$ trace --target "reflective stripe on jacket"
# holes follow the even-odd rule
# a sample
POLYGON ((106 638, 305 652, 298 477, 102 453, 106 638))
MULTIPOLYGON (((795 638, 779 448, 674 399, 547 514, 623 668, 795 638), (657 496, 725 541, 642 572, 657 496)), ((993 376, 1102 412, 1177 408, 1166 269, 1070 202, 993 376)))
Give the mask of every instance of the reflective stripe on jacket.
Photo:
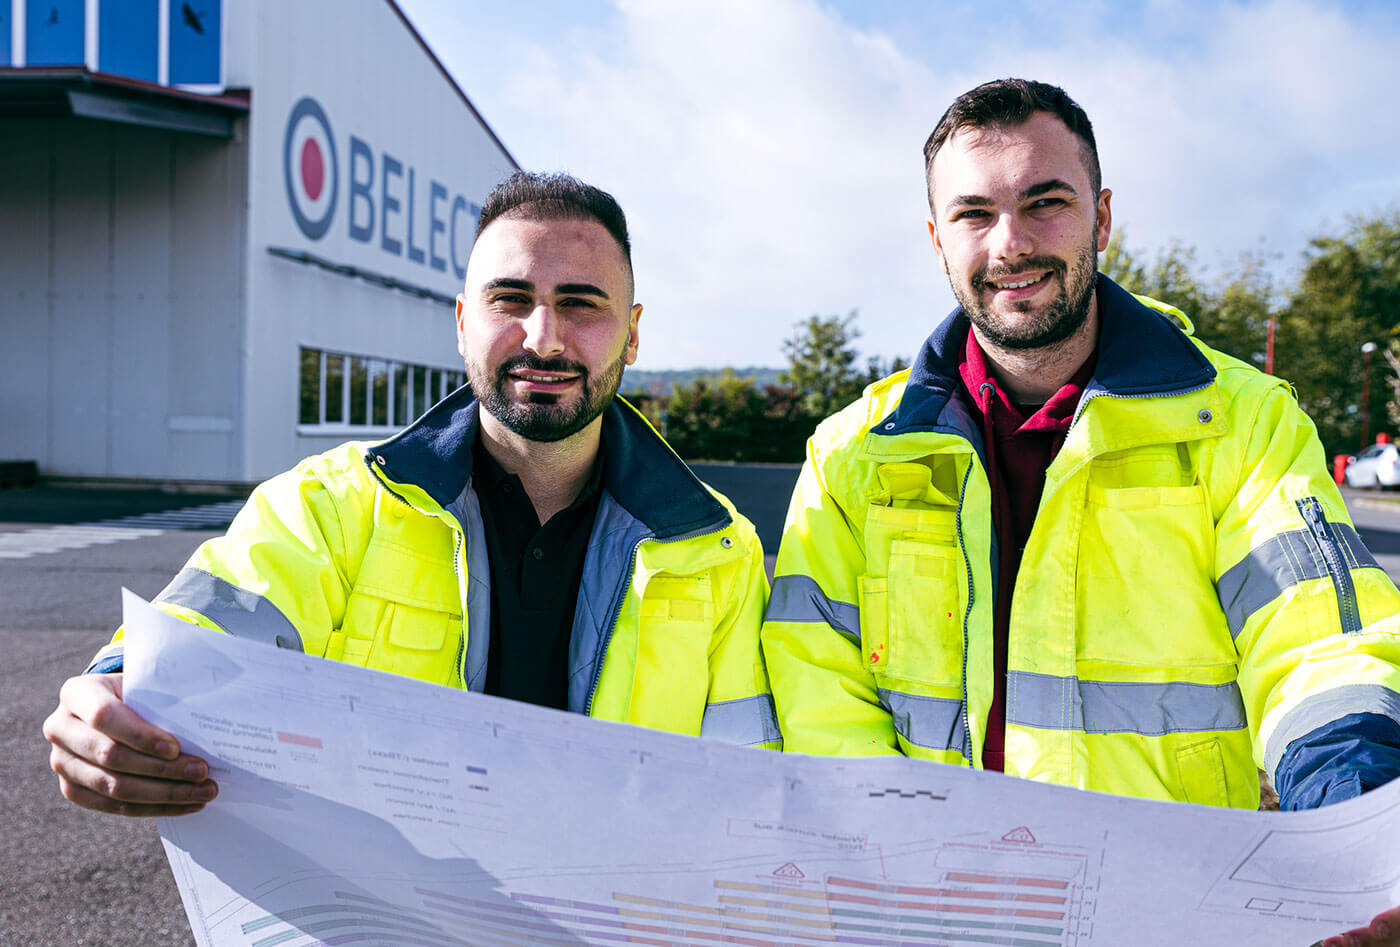
MULTIPOLYGON (((1348 713, 1380 714, 1400 723, 1400 594, 1359 540, 1327 470, 1315 431, 1284 383, 1191 339, 1164 316, 1185 317, 1160 303, 1143 304, 1102 276, 1096 289, 1102 318, 1096 371, 1047 480, 1013 595, 1006 697, 1006 773, 1035 779, 1136 796, 1246 807, 1258 806, 1257 765, 1272 773, 1291 742, 1348 713)), ((936 330, 910 370, 883 380, 816 430, 789 510, 762 640, 787 750, 853 756, 891 752, 980 768, 987 713, 993 696, 993 612, 998 558, 979 430, 961 399, 957 370, 969 324, 959 310, 936 330)))
MULTIPOLYGON (((258 487, 224 536, 205 543, 155 601, 169 612, 205 627, 452 687, 481 691, 485 683, 491 621, 488 561, 478 502, 470 484, 472 449, 477 429, 477 404, 464 387, 393 438, 380 444, 349 443, 312 457, 258 487)), ((768 590, 760 544, 752 525, 727 500, 703 485, 634 408, 617 398, 603 415, 603 488, 586 555, 569 647, 568 710, 743 745, 779 747, 780 740, 757 638, 768 590)), ((89 669, 111 671, 121 665, 121 631, 89 669)))

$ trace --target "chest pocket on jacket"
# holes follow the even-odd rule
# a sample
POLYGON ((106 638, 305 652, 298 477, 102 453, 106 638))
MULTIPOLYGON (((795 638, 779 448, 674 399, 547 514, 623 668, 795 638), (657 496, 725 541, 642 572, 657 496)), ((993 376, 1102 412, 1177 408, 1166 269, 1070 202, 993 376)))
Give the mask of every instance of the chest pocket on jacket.
POLYGON ((870 510, 866 525, 868 574, 859 578, 862 658, 864 666, 878 676, 945 686, 961 686, 963 653, 962 623, 966 597, 965 567, 956 532, 955 510, 875 507, 870 510))
MULTIPOLYGON (((629 720, 676 731, 698 733, 709 690, 709 651, 715 619, 711 582, 708 575, 688 576, 656 575, 647 580, 641 606, 629 720)), ((616 639, 612 650, 616 653, 616 639)))
MULTIPOLYGON (((1150 455, 1133 464, 1133 457, 1094 472, 1087 487, 1077 572, 1076 612, 1080 617, 1080 653, 1083 658, 1136 666, 1165 667, 1205 666, 1234 663, 1235 653, 1218 603, 1213 580, 1214 544, 1213 523, 1204 486, 1174 479, 1150 455)), ((1171 454, 1168 460, 1178 479, 1184 476, 1171 454)))
POLYGON ((708 576, 654 576, 647 582, 641 608, 642 623, 652 625, 674 622, 702 622, 707 626, 712 620, 714 610, 708 576))
POLYGON ((457 661, 463 628, 453 562, 377 538, 368 546, 347 605, 343 626, 330 636, 326 657, 437 683, 453 685, 458 679, 457 661))

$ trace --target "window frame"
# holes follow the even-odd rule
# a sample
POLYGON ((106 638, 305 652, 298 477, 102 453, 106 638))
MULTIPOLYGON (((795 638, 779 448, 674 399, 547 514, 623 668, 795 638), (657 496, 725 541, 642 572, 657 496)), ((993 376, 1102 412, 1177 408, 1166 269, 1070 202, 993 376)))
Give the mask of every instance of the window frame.
POLYGON ((312 437, 367 437, 392 435, 410 424, 466 381, 463 370, 385 357, 366 355, 299 343, 297 363, 298 379, 295 412, 297 435, 312 437), (303 395, 307 390, 308 352, 316 352, 317 421, 302 421, 303 395), (353 372, 356 365, 364 368, 364 403, 357 410, 353 402, 353 372), (383 369, 382 415, 387 423, 374 423, 377 411, 375 369, 383 369), (339 396, 328 390, 328 371, 332 358, 339 361, 339 396), (398 422, 400 406, 399 379, 402 375, 405 388, 403 423, 398 422), (339 401, 339 420, 327 421, 327 406, 339 401), (360 424, 349 419, 362 413, 365 420, 360 424))

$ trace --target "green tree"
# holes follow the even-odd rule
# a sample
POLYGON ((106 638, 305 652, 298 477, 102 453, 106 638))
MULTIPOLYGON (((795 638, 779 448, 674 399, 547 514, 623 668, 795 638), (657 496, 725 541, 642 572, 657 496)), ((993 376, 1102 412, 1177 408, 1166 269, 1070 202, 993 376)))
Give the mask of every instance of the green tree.
POLYGON ((814 416, 805 409, 800 393, 791 387, 783 385, 766 385, 763 390, 763 418, 761 442, 753 452, 755 459, 768 462, 797 463, 804 459, 806 442, 822 418, 814 416))
POLYGON ((1269 321, 1276 325, 1273 372, 1292 384, 1302 406, 1315 421, 1327 453, 1354 452, 1362 446, 1362 420, 1365 415, 1368 441, 1382 430, 1400 428, 1400 210, 1352 218, 1340 234, 1313 238, 1305 252, 1302 272, 1293 287, 1282 291, 1271 276, 1267 261, 1256 255, 1245 255, 1235 270, 1210 283, 1201 278, 1194 251, 1174 244, 1149 261, 1137 256, 1117 234, 1103 255, 1100 269, 1127 289, 1176 305, 1194 321, 1198 338, 1220 350, 1264 368, 1269 321), (1369 385, 1362 344, 1376 343, 1369 361, 1369 385), (1367 393, 1367 404, 1361 405, 1363 388, 1367 393))
POLYGON ((844 317, 835 315, 825 316, 813 315, 794 325, 792 336, 782 344, 789 363, 787 370, 778 376, 780 383, 790 386, 801 395, 804 407, 813 417, 824 418, 854 400, 869 379, 857 365, 858 354, 853 342, 861 335, 855 325, 859 310, 853 310, 844 317))
MULTIPOLYGON (((1353 452, 1361 446, 1361 393, 1364 386, 1362 345, 1373 341, 1381 351, 1387 348, 1400 318, 1400 212, 1392 211, 1373 216, 1353 218, 1342 235, 1315 238, 1309 246, 1302 275, 1279 324, 1278 373, 1292 382, 1305 409, 1312 415, 1328 453, 1353 452)), ((1388 360, 1378 351, 1371 359, 1368 406, 1369 440, 1389 423, 1400 421, 1387 410, 1392 397, 1388 360)))
POLYGON ((1391 433, 1400 429, 1400 324, 1391 331, 1391 337, 1381 349, 1380 354, 1389 370, 1385 374, 1385 386, 1389 391, 1386 409, 1391 433))
POLYGON ((753 461, 752 446, 760 437, 759 427, 762 416, 762 397, 750 378, 738 378, 728 369, 717 379, 700 378, 688 386, 676 386, 670 400, 666 417, 666 436, 673 449, 685 459, 753 461))
POLYGON ((1099 257, 1098 270, 1123 287, 1135 291, 1134 287, 1147 284, 1146 273, 1133 252, 1127 247, 1125 231, 1114 231, 1106 248, 1099 257))
POLYGON ((1196 336, 1213 347, 1262 369, 1266 368, 1270 322, 1279 323, 1281 306, 1279 295, 1265 259, 1257 254, 1247 254, 1241 257, 1234 272, 1222 275, 1219 282, 1205 291, 1199 303, 1201 310, 1194 317, 1196 321, 1196 336))
POLYGON ((669 403, 669 396, 653 394, 647 391, 635 390, 624 394, 625 399, 635 407, 656 429, 664 434, 665 421, 669 403))
POLYGON ((1194 248, 1172 243, 1150 260, 1144 261, 1124 246, 1121 235, 1115 234, 1102 258, 1100 269, 1129 291, 1153 298, 1178 308, 1192 322, 1194 335, 1214 348, 1263 368, 1269 319, 1277 317, 1274 288, 1263 260, 1255 255, 1242 257, 1237 273, 1223 275, 1215 284, 1204 281, 1194 248))
POLYGON ((677 384, 665 408, 665 436, 676 452, 686 459, 752 462, 801 462, 807 439, 819 422, 856 398, 865 385, 906 366, 901 358, 888 363, 875 356, 868 359, 863 369, 857 365, 857 352, 851 342, 860 334, 855 326, 856 311, 844 316, 812 316, 794 325, 792 338, 783 345, 789 356, 789 367, 778 375, 781 384, 758 387, 751 378, 740 377, 729 368, 717 378, 700 378, 687 385, 677 384))
POLYGON ((879 356, 870 356, 867 360, 867 366, 864 375, 864 384, 872 383, 909 367, 909 363, 902 356, 896 356, 891 360, 887 362, 879 356))
POLYGON ((1197 326, 1207 319, 1214 304, 1209 291, 1196 276, 1199 269, 1194 248, 1172 243, 1150 260, 1143 259, 1128 249, 1121 234, 1114 234, 1100 262, 1100 270, 1124 288, 1136 294, 1153 298, 1177 308, 1197 326))
POLYGON ((686 386, 676 386, 666 411, 666 437, 674 450, 687 460, 796 463, 803 459, 806 441, 819 419, 808 413, 798 392, 789 386, 767 385, 760 390, 750 378, 740 378, 727 368, 717 379, 701 378, 686 386))

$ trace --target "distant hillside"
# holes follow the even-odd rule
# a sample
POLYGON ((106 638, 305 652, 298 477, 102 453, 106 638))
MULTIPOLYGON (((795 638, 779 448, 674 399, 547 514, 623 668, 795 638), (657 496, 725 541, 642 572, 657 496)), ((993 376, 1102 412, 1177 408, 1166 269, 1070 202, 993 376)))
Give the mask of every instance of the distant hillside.
POLYGON ((732 369, 698 368, 678 370, 650 371, 628 368, 624 373, 621 385, 622 393, 641 391, 656 395, 670 395, 677 384, 685 388, 701 378, 709 379, 718 378, 726 371, 732 371, 735 376, 741 378, 752 378, 757 386, 762 387, 769 384, 778 384, 778 376, 783 369, 767 367, 752 366, 732 369))

